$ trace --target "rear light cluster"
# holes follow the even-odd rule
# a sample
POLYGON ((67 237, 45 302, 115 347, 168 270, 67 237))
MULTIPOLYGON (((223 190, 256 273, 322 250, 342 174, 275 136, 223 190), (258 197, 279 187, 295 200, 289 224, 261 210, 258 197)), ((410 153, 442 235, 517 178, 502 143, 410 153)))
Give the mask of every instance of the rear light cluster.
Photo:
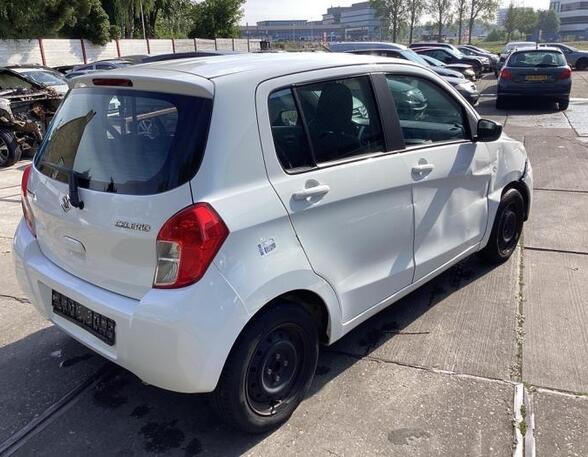
POLYGON ((198 203, 182 210, 174 215, 164 224, 159 233, 156 241, 157 265, 154 281, 154 288, 179 288, 195 283, 203 276, 230 232, 220 217, 208 203, 198 203))
POLYGON ((571 69, 568 67, 567 67, 558 75, 557 79, 560 80, 568 79, 571 77, 572 73, 571 69))
POLYGON ((502 69, 500 73, 500 79, 507 80, 512 80, 513 78, 512 72, 507 69, 502 69))
POLYGON ((32 234, 36 237, 36 232, 33 213, 30 204, 29 199, 28 184, 30 179, 30 175, 32 170, 32 165, 28 165, 24 170, 22 177, 21 184, 21 203, 23 211, 23 215, 27 225, 32 234))

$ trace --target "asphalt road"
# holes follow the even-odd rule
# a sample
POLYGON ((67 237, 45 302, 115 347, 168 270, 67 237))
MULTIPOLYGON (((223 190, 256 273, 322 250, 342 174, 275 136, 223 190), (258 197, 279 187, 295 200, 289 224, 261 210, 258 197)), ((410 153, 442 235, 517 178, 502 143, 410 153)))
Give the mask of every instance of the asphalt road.
POLYGON ((574 74, 573 102, 564 114, 547 105, 522 105, 503 112, 494 109, 494 77, 479 82, 484 94, 478 110, 485 116, 504 122, 506 133, 524 142, 535 169, 535 203, 520 247, 508 263, 490 270, 471 257, 359 327, 333 346, 322 350, 313 390, 286 425, 264 436, 246 436, 228 429, 211 413, 206 396, 176 394, 147 386, 130 373, 106 362, 38 317, 15 283, 11 260, 11 239, 20 216, 19 183, 24 161, 0 173, 0 454, 23 456, 233 456, 240 455, 263 456, 501 456, 522 455, 516 445, 525 430, 525 456, 588 456, 588 206, 588 72, 574 74))

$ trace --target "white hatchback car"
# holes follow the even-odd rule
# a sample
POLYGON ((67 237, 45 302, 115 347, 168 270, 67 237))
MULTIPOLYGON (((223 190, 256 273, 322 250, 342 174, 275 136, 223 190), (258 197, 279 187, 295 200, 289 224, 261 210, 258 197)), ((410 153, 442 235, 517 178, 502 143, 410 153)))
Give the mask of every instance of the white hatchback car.
POLYGON ((231 424, 252 433, 267 430, 286 420, 304 396, 313 379, 320 343, 331 344, 362 322, 477 250, 494 262, 505 261, 514 251, 531 206, 532 172, 523 145, 501 134, 501 125, 480 118, 468 102, 432 71, 405 61, 373 56, 303 54, 237 55, 156 63, 80 77, 60 108, 32 167, 26 168, 21 186, 24 215, 13 242, 18 281, 41 313, 78 341, 153 385, 180 392, 214 392, 215 404, 231 424))

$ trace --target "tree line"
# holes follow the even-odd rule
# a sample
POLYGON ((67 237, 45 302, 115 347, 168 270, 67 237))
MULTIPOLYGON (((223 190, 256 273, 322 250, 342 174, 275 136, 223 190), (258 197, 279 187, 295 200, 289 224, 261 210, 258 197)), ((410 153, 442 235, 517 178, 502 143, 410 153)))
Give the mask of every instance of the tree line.
MULTIPOLYGON (((500 4, 500 0, 370 0, 371 5, 375 8, 388 38, 395 42, 408 35, 408 40, 411 44, 415 38, 415 31, 419 24, 419 19, 427 14, 432 20, 432 25, 438 40, 443 40, 443 31, 451 26, 457 30, 457 38, 459 45, 464 41, 471 43, 473 30, 476 22, 494 22, 497 10, 500 4)), ((559 20, 553 10, 541 11, 537 12, 533 8, 523 7, 516 7, 511 3, 508 10, 504 26, 504 33, 498 30, 491 32, 493 37, 505 38, 509 40, 517 31, 521 34, 532 34, 540 30, 546 33, 557 33, 559 29, 559 20)))
POLYGON ((240 34, 238 24, 243 15, 242 8, 246 0, 207 0, 197 3, 190 0, 0 0, 0 39, 20 38, 29 39, 40 37, 47 38, 84 38, 101 45, 112 39, 125 38, 175 38, 197 37, 201 38, 236 37, 240 34))

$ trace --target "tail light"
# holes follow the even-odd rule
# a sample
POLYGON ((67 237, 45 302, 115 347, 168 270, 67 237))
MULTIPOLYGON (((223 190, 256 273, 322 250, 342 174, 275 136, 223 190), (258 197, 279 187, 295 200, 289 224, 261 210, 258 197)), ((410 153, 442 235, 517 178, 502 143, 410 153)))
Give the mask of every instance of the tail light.
POLYGON ((156 244, 157 256, 157 266, 153 285, 157 288, 180 288, 194 283, 201 279, 230 232, 220 217, 208 203, 198 203, 188 207, 172 216, 163 226, 158 235, 156 244))
POLYGON ((21 202, 23 213, 24 218, 29 229, 36 238, 36 233, 33 213, 30 205, 28 191, 28 185, 32 169, 32 165, 28 165, 24 170, 22 177, 21 184, 21 202))
POLYGON ((558 75, 557 79, 560 80, 568 79, 571 77, 572 73, 571 69, 568 67, 567 67, 558 75))
POLYGON ((502 69, 500 73, 500 79, 508 80, 512 80, 513 78, 512 72, 510 70, 506 69, 502 69))

